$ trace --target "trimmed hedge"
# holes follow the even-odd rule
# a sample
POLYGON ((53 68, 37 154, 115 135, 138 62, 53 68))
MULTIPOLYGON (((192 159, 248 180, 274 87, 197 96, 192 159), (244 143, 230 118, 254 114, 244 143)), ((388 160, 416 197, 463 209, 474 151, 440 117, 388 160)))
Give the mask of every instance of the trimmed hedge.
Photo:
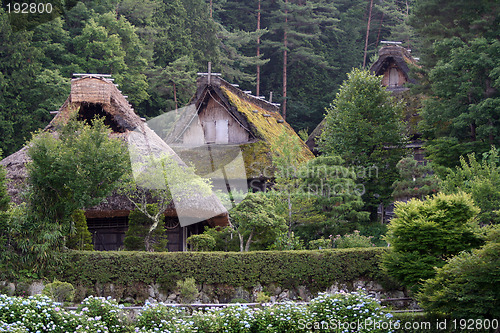
POLYGON ((132 285, 138 282, 149 284, 158 283, 168 289, 174 288, 176 281, 191 277, 199 284, 223 284, 247 288, 254 287, 259 283, 265 285, 274 283, 284 287, 306 286, 312 291, 322 291, 337 282, 348 283, 358 279, 366 279, 378 281, 385 280, 379 267, 380 255, 388 250, 385 248, 358 248, 354 249, 288 251, 230 252, 170 252, 157 253, 147 252, 113 252, 69 251, 58 255, 57 265, 52 268, 57 279, 75 284, 90 286, 107 283, 132 285))

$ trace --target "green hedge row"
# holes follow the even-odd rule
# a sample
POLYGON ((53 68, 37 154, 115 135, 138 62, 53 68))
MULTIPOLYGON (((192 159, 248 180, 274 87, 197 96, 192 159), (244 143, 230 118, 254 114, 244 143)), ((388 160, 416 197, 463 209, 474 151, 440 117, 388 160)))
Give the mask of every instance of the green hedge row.
POLYGON ((312 291, 324 290, 336 282, 347 283, 360 279, 383 281, 384 277, 379 267, 380 255, 387 250, 383 248, 360 248, 350 249, 304 251, 270 251, 239 253, 235 252, 168 252, 162 253, 140 252, 115 252, 71 251, 59 254, 53 269, 56 278, 74 284, 91 286, 97 284, 112 283, 124 285, 131 285, 139 282, 148 284, 157 283, 167 288, 173 287, 177 280, 193 277, 198 284, 224 284, 249 288, 255 286, 259 283, 263 285, 274 284, 284 287, 306 286, 312 291))

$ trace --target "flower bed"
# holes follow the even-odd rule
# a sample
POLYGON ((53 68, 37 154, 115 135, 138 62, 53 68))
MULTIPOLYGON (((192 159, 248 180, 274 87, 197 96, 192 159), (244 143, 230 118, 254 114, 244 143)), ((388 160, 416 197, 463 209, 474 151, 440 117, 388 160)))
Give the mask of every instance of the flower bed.
POLYGON ((331 332, 391 332, 385 328, 393 316, 384 311, 376 300, 361 291, 351 293, 321 294, 308 304, 284 303, 252 308, 242 305, 238 305, 221 308, 207 308, 190 312, 185 309, 161 303, 146 303, 134 321, 130 321, 125 314, 123 306, 108 298, 90 297, 84 300, 77 310, 70 311, 62 308, 60 303, 56 303, 44 296, 37 296, 25 298, 0 295, 0 332, 30 333, 55 332, 119 333, 134 332, 138 333, 167 332, 185 333, 200 332, 206 333, 227 332, 241 333, 260 332, 310 332, 320 330, 331 332), (358 326, 363 322, 363 327, 358 326))

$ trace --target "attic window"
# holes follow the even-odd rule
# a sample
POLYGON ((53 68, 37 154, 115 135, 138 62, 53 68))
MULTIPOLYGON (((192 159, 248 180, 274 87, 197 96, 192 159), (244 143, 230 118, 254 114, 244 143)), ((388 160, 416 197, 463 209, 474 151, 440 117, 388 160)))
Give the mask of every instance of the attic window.
POLYGON ((121 133, 125 132, 125 129, 117 123, 115 119, 107 112, 103 109, 102 104, 94 103, 82 102, 78 114, 77 120, 82 121, 90 125, 92 124, 91 121, 96 117, 104 118, 105 125, 109 126, 113 132, 117 133, 121 133))

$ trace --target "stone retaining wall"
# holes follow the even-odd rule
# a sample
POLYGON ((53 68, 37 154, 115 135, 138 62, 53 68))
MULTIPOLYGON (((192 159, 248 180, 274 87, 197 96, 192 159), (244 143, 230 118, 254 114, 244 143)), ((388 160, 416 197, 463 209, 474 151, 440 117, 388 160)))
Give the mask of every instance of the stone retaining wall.
MULTIPOLYGON (((268 296, 271 303, 289 301, 301 301, 308 302, 317 295, 310 292, 304 285, 291 289, 285 289, 276 285, 269 285, 263 286, 259 284, 250 289, 225 285, 197 285, 199 294, 192 304, 216 304, 236 302, 256 302, 258 295, 263 292, 268 296)), ((122 303, 133 305, 142 305, 145 301, 154 302, 162 302, 170 304, 181 304, 182 300, 178 292, 174 291, 163 290, 159 284, 138 284, 129 286, 111 284, 97 284, 92 288, 76 285, 75 302, 79 302, 88 296, 111 297, 122 303)), ((379 300, 407 298, 407 294, 402 290, 385 290, 379 283, 363 280, 358 280, 351 283, 337 283, 329 287, 325 292, 332 293, 344 291, 354 291, 361 288, 379 300)), ((11 295, 26 296, 40 294, 44 287, 44 281, 22 282, 12 283, 3 280, 0 284, 1 292, 11 295)), ((413 309, 418 307, 414 301, 403 300, 390 303, 393 308, 408 308, 413 309)))

